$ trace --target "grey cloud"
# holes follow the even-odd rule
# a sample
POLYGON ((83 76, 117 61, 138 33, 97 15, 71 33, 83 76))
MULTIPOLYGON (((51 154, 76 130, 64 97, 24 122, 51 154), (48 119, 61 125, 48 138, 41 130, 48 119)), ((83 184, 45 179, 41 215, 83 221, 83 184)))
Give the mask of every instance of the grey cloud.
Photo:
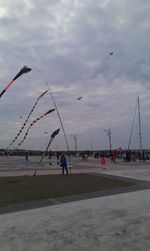
MULTIPOLYGON (((113 126, 116 145, 126 144, 126 137, 122 136, 128 134, 128 130, 137 96, 142 95, 143 112, 144 132, 147 134, 150 123, 149 118, 149 95, 147 91, 149 88, 149 73, 150 57, 149 46, 150 30, 149 26, 150 20, 149 16, 150 4, 149 0, 139 1, 141 0, 125 1, 116 0, 106 1, 70 1, 66 0, 60 1, 37 0, 27 1, 17 1, 1 0, 1 4, 9 14, 1 19, 0 26, 2 35, 0 41, 1 60, 0 60, 2 73, 0 77, 1 89, 10 81, 22 64, 26 64, 33 68, 31 73, 23 76, 10 88, 1 101, 0 112, 8 130, 6 137, 10 137, 11 131, 15 132, 16 128, 17 114, 27 114, 38 95, 47 88, 46 80, 52 90, 64 121, 66 130, 68 134, 74 131, 80 134, 81 146, 83 141, 84 148, 88 143, 85 137, 92 137, 96 145, 100 147, 99 138, 101 138, 101 145, 107 147, 106 139, 103 130, 107 127, 113 126), (81 96, 85 96, 83 102, 74 102, 75 97, 81 96), (114 51, 114 55, 108 60, 105 59, 110 51, 114 51), (90 79, 91 74, 95 74, 94 78, 90 79)), ((34 131, 34 136, 33 143, 36 138, 40 129, 53 128, 57 127, 59 123, 58 118, 51 122, 45 120, 34 131)), ((34 115, 46 110, 48 106, 53 105, 49 97, 45 97, 39 104, 34 115)), ((150 143, 145 141, 147 145, 150 143)))

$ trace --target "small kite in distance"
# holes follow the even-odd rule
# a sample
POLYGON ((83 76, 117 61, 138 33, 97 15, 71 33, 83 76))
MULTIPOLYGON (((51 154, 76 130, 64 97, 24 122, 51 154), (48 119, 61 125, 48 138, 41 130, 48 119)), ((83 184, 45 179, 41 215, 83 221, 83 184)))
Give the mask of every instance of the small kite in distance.
POLYGON ((97 69, 94 74, 90 77, 90 80, 94 79, 96 76, 102 72, 102 68, 104 67, 106 63, 109 59, 114 53, 113 51, 110 51, 104 60, 101 64, 102 65, 98 68, 97 69))
POLYGON ((111 56, 115 53, 112 51, 110 52, 109 53, 109 54, 106 58, 106 60, 108 60, 110 56, 111 56))
POLYGON ((76 100, 80 100, 84 97, 83 96, 79 96, 81 97, 76 98, 76 100))

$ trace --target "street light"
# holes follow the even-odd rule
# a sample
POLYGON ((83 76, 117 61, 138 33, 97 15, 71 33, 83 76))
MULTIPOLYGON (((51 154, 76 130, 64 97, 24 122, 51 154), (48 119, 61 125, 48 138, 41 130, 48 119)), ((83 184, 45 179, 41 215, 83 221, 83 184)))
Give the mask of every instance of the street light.
POLYGON ((111 129, 107 129, 109 130, 103 130, 106 132, 109 139, 109 144, 110 154, 110 158, 111 156, 111 149, 112 145, 111 140, 111 131, 112 133, 111 129))
POLYGON ((72 135, 74 142, 75 152, 76 154, 77 148, 77 134, 71 134, 71 137, 72 135))
POLYGON ((48 132, 46 130, 44 133, 46 136, 46 148, 47 146, 47 136, 48 132))

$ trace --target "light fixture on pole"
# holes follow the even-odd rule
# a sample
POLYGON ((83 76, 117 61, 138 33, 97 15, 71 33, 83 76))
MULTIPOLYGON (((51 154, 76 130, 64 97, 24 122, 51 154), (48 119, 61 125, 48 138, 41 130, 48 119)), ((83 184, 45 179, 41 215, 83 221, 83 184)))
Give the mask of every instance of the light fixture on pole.
POLYGON ((111 140, 111 131, 112 133, 111 129, 107 129, 109 130, 103 130, 106 132, 109 139, 109 144, 110 156, 111 158, 111 149, 112 145, 111 140))
POLYGON ((72 138, 73 136, 74 144, 74 148, 76 154, 77 148, 77 134, 71 134, 72 138))
POLYGON ((46 136, 46 147, 47 145, 47 136, 48 132, 46 130, 44 133, 46 136))

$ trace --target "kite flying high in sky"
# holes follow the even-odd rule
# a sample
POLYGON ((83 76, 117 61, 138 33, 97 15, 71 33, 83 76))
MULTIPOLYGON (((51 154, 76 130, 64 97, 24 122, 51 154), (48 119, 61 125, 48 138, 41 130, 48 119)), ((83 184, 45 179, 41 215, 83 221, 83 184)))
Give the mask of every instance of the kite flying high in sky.
POLYGON ((110 52, 109 53, 109 54, 106 58, 106 60, 108 60, 110 56, 111 56, 115 53, 112 51, 110 52))
POLYGON ((112 51, 111 50, 104 60, 101 65, 90 78, 91 80, 95 78, 100 72, 100 68, 102 68, 102 65, 103 67, 106 63, 106 61, 115 53, 112 51))
POLYGON ((80 100, 84 97, 83 96, 79 96, 81 97, 76 98, 76 100, 80 100))
POLYGON ((2 96, 14 81, 22 75, 22 74, 27 73, 31 71, 31 68, 28 67, 24 65, 16 76, 11 80, 0 94, 0 99, 2 96))

